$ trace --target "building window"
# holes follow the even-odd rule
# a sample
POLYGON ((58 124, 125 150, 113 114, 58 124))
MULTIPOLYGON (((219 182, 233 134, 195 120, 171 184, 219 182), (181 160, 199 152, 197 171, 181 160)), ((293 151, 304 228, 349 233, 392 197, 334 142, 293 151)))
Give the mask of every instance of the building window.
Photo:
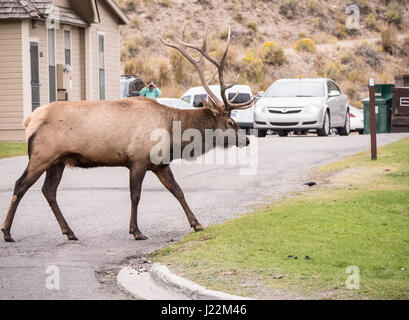
POLYGON ((69 30, 64 30, 64 34, 65 52, 65 64, 67 65, 71 65, 71 31, 69 30))
POLYGON ((48 53, 49 75, 49 102, 53 102, 56 101, 56 67, 55 46, 55 29, 48 29, 48 53))
POLYGON ((98 35, 99 49, 99 99, 101 100, 105 100, 105 44, 104 37, 103 33, 98 35))

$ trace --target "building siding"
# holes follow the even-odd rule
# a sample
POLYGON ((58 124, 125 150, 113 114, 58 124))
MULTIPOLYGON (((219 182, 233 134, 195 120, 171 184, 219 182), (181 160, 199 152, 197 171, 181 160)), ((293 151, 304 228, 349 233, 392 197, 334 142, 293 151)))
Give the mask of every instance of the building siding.
POLYGON ((120 95, 120 39, 119 26, 118 21, 114 18, 106 4, 101 1, 97 1, 101 22, 102 23, 92 25, 91 35, 92 39, 93 65, 92 69, 93 75, 93 99, 98 100, 99 98, 99 77, 98 64, 99 60, 98 43, 98 33, 101 32, 105 34, 105 80, 106 100, 112 100, 119 99, 120 95))
POLYGON ((23 108, 23 91, 22 68, 22 50, 21 25, 21 21, 0 21, 0 108, 0 140, 18 140, 24 138, 23 128, 22 123, 24 115, 23 108))
MULTIPOLYGON (((29 41, 38 41, 39 58, 40 105, 49 104, 48 43, 48 37, 45 21, 37 21, 37 27, 33 29, 31 20, 0 20, 0 141, 15 140, 24 140, 24 129, 22 124, 24 117, 28 115, 31 109, 31 93, 30 78, 29 41)), ((99 100, 99 68, 98 35, 101 31, 105 37, 105 100, 117 100, 120 95, 120 45, 119 18, 113 13, 111 8, 102 0, 96 0, 100 19, 100 23, 96 23, 85 29, 77 26, 60 25, 60 28, 56 30, 56 64, 65 64, 64 43, 64 29, 71 29, 72 90, 69 94, 69 100, 78 101, 88 99, 99 100), (90 54, 86 57, 86 41, 91 45, 90 54), (86 72, 86 61, 90 61, 90 73, 86 72), (88 92, 86 85, 88 80, 91 85, 88 92), (86 29, 89 29, 89 38, 86 29)), ((62 7, 69 8, 71 3, 67 0, 54 0, 54 4, 62 7)))

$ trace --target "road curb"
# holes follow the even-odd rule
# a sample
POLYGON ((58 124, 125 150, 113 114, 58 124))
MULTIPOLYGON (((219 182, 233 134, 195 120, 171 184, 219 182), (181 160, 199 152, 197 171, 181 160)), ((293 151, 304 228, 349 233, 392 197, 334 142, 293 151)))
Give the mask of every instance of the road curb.
POLYGON ((201 286, 190 281, 171 272, 166 266, 161 264, 156 263, 152 265, 150 273, 153 279, 162 285, 167 287, 180 293, 188 297, 193 300, 251 300, 248 298, 229 294, 224 292, 206 289, 205 287, 201 286))
POLYGON ((149 272, 140 273, 136 269, 128 267, 121 269, 117 276, 117 283, 120 288, 138 299, 154 299, 158 300, 165 299, 180 299, 203 300, 249 300, 249 298, 228 294, 224 292, 207 289, 173 273, 164 265, 156 263, 151 266, 149 272), (153 286, 161 289, 156 289, 154 294, 149 293, 153 286))

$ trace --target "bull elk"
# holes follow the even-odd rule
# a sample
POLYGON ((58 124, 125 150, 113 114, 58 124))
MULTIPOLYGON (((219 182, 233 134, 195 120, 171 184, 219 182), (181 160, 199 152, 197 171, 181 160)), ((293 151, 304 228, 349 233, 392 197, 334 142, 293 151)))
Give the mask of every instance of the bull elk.
MULTIPOLYGON (((168 163, 154 164, 149 156, 153 143, 149 137, 155 129, 162 128, 171 134, 174 121, 179 121, 182 131, 192 127, 199 130, 204 138, 206 129, 231 129, 238 144, 240 132, 237 125, 230 117, 231 110, 249 108, 254 101, 236 104, 226 98, 226 90, 231 87, 225 84, 223 74, 225 67, 225 61, 230 42, 230 27, 225 50, 219 61, 208 54, 206 47, 207 29, 206 29, 202 46, 197 46, 184 42, 182 37, 176 44, 160 39, 163 44, 177 50, 194 66, 209 97, 208 101, 203 99, 203 108, 192 110, 183 110, 164 106, 151 99, 140 97, 109 101, 54 102, 38 108, 24 121, 28 146, 29 163, 23 174, 16 182, 10 206, 2 228, 5 242, 13 242, 10 231, 17 207, 27 190, 46 172, 45 180, 42 191, 53 212, 62 232, 70 240, 78 240, 67 223, 56 201, 57 190, 66 166, 86 168, 105 166, 109 167, 120 166, 128 168, 130 172, 131 213, 129 231, 138 240, 148 239, 139 230, 137 220, 137 209, 141 191, 142 182, 147 171, 152 171, 162 183, 177 199, 185 212, 190 225, 197 232, 203 228, 185 201, 183 192, 175 180, 168 163), (204 57, 217 68, 221 92, 222 101, 211 91, 205 80, 202 68, 202 57, 204 57), (198 58, 192 57, 187 50, 193 50, 199 54, 198 58)), ((218 146, 216 138, 210 148, 218 146)), ((181 142, 182 150, 189 142, 181 142)), ((178 157, 171 152, 171 160, 178 157)), ((204 146, 202 153, 209 151, 204 146)), ((249 144, 247 136, 244 143, 249 144)), ((228 147, 225 143, 221 147, 228 147)))

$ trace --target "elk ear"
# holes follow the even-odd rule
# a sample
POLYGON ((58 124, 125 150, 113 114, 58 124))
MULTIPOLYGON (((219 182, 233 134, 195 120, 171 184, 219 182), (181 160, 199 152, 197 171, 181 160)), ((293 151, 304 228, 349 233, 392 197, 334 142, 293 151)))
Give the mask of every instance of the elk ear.
POLYGON ((220 115, 221 114, 221 110, 217 107, 211 99, 208 100, 210 101, 205 100, 202 96, 201 98, 203 105, 203 107, 206 108, 211 111, 214 116, 216 117, 220 115))

